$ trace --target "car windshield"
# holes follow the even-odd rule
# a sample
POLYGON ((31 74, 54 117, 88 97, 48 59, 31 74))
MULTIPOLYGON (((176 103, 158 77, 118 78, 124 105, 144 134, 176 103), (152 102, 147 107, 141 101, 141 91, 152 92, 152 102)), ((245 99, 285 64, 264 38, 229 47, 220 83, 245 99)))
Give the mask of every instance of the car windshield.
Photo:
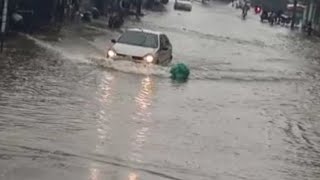
POLYGON ((118 42, 120 43, 133 45, 152 48, 157 48, 158 46, 158 36, 154 34, 143 32, 131 31, 127 31, 119 38, 118 42))

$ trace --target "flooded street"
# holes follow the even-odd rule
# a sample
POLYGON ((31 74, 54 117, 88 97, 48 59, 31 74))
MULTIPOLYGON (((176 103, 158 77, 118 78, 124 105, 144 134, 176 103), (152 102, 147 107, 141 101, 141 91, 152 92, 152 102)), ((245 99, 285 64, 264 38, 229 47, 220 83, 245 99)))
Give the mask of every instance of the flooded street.
POLYGON ((245 22, 241 18, 241 12, 230 7, 225 4, 213 3, 206 7, 194 1, 192 12, 173 11, 173 1, 166 6, 166 12, 147 12, 141 21, 128 21, 124 27, 138 27, 165 32, 173 45, 173 63, 182 62, 188 65, 191 70, 190 80, 183 84, 172 82, 169 77, 170 67, 153 66, 149 67, 124 61, 114 62, 104 59, 106 48, 112 38, 116 38, 121 32, 108 30, 93 24, 79 27, 67 27, 61 32, 61 36, 22 35, 9 41, 9 47, 13 47, 0 57, 0 180, 54 180, 58 179, 75 180, 256 180, 320 180, 320 59, 319 49, 320 41, 316 38, 308 38, 299 33, 291 32, 287 28, 260 23, 259 17, 250 12, 245 22))

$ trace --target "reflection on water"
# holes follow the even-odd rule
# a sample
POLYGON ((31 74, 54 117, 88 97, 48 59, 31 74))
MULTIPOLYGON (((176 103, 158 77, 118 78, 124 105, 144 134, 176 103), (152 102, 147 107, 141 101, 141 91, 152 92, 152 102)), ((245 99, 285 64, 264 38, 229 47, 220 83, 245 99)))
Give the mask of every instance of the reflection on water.
POLYGON ((154 89, 153 88, 154 84, 151 78, 149 77, 147 77, 143 79, 141 83, 141 88, 137 97, 136 96, 136 101, 138 105, 138 115, 142 115, 147 114, 149 115, 147 111, 147 109, 151 104, 151 97, 154 89))
POLYGON ((136 131, 133 138, 131 160, 137 161, 140 162, 142 161, 142 157, 141 150, 143 146, 147 139, 148 132, 150 131, 150 123, 152 123, 150 118, 151 114, 149 108, 152 104, 152 96, 154 92, 154 84, 153 80, 149 77, 145 77, 143 80, 142 78, 140 90, 136 98, 135 99, 137 106, 137 110, 133 118, 137 122, 141 123, 142 127, 141 125, 136 131))
POLYGON ((100 170, 95 168, 90 168, 90 173, 89 180, 98 180, 100 172, 100 170))
POLYGON ((133 173, 130 173, 128 177, 130 177, 127 179, 132 180, 138 180, 138 175, 137 174, 132 172, 133 173))
MULTIPOLYGON (((107 114, 104 109, 102 109, 98 112, 97 125, 97 134, 98 140, 94 150, 94 153, 104 153, 104 149, 103 145, 105 141, 109 138, 108 134, 110 129, 109 128, 109 124, 108 126, 109 120, 107 114)), ((99 86, 99 92, 96 93, 99 94, 100 99, 99 100, 103 106, 104 107, 110 105, 111 101, 110 97, 111 95, 112 88, 113 78, 106 74, 102 80, 99 86)), ((98 180, 101 173, 100 169, 96 168, 97 164, 95 163, 91 163, 89 171, 90 171, 89 180, 98 180)))
POLYGON ((111 104, 111 97, 110 99, 113 84, 114 82, 114 78, 108 74, 105 74, 99 86, 98 93, 99 100, 102 105, 103 109, 102 107, 97 114, 98 116, 97 122, 97 126, 98 138, 99 142, 97 143, 95 153, 103 153, 104 151, 103 147, 102 146, 107 139, 110 138, 110 134, 107 134, 110 132, 108 112, 107 114, 105 108, 111 104))

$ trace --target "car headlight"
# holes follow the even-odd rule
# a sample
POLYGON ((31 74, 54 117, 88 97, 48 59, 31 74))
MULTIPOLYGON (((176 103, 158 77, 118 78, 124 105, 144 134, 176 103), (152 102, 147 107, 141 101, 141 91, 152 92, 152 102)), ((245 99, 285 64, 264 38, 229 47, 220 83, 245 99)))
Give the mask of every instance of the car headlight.
POLYGON ((115 51, 113 50, 108 50, 107 54, 109 58, 112 58, 116 56, 117 55, 115 51))
POLYGON ((152 63, 154 61, 154 57, 152 55, 148 55, 144 57, 144 60, 148 62, 148 63, 152 63))

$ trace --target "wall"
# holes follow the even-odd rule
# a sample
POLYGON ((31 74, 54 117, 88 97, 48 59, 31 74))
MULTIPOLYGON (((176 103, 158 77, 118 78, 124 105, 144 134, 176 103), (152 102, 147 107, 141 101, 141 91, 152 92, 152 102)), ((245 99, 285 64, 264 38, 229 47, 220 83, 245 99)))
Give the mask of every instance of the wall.
POLYGON ((271 10, 275 11, 282 10, 284 11, 286 8, 287 4, 287 0, 251 0, 252 4, 257 5, 261 5, 263 9, 271 10))
POLYGON ((310 0, 307 2, 307 6, 304 18, 304 22, 312 21, 312 28, 315 30, 316 34, 320 34, 320 0, 310 0))

